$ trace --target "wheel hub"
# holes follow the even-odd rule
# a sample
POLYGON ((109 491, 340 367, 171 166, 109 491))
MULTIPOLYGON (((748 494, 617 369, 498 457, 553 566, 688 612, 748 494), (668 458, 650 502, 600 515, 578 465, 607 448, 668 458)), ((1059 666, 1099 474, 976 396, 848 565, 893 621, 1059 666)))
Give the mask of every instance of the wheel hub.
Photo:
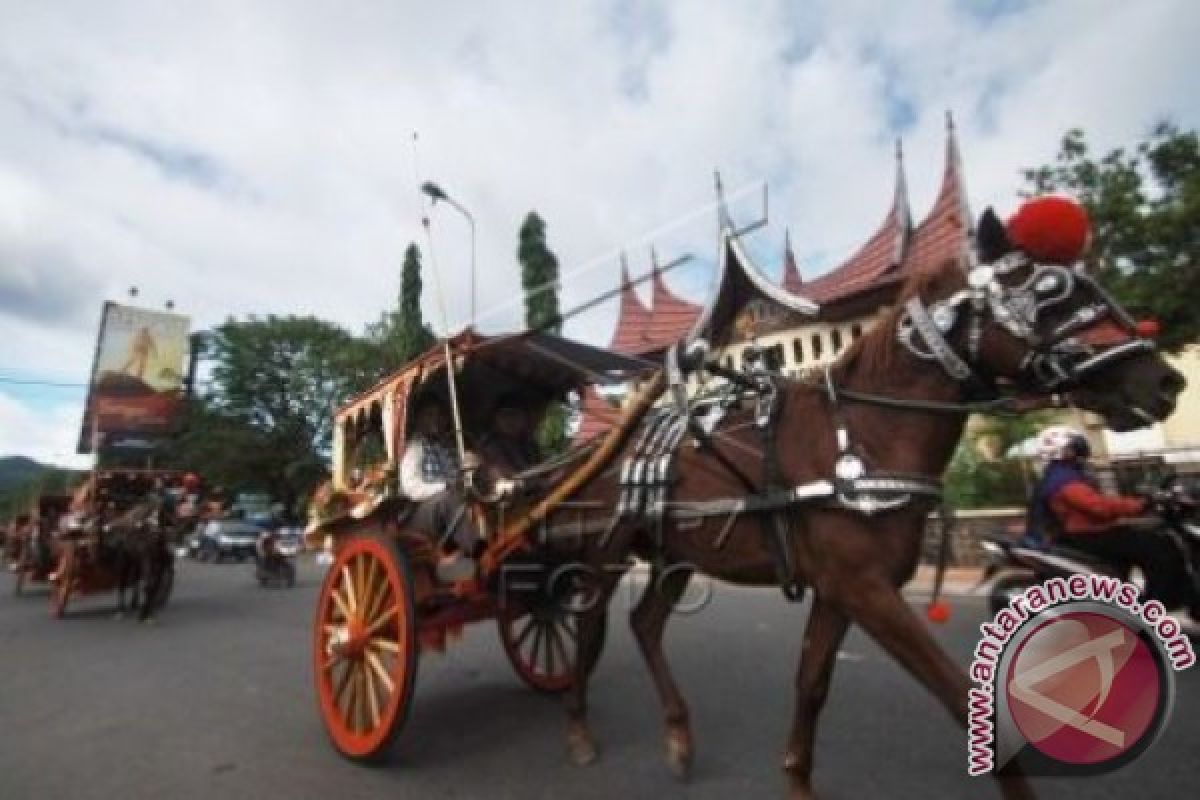
POLYGON ((369 639, 363 623, 355 618, 331 632, 327 649, 331 655, 349 658, 360 657, 365 650, 369 639))

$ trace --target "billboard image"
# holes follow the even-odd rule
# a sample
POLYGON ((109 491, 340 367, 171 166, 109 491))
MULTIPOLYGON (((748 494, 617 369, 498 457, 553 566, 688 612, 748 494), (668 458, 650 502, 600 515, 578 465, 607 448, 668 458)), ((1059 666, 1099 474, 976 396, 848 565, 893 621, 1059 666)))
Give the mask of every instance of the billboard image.
POLYGON ((189 320, 186 316, 125 306, 109 302, 104 306, 78 449, 82 453, 92 452, 94 437, 105 446, 117 446, 127 440, 146 440, 172 432, 180 419, 184 394, 184 367, 188 344, 189 320))

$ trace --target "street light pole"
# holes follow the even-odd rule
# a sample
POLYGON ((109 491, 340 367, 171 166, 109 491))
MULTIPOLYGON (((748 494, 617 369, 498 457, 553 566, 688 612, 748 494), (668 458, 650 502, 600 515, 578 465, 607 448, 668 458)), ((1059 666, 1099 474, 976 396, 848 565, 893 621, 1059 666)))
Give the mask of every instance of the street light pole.
POLYGON ((471 249, 470 280, 470 327, 474 329, 476 318, 476 224, 472 213, 450 196, 439 185, 427 180, 421 187, 421 191, 430 197, 432 205, 440 200, 444 201, 454 208, 465 217, 470 227, 471 249))

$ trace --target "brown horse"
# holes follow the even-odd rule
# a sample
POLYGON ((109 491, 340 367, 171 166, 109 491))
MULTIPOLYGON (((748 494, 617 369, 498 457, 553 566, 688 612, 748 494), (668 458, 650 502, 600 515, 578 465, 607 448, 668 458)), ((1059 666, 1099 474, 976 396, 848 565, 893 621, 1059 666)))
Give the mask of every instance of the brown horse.
MULTIPOLYGON (((1069 269, 1036 264, 1011 250, 1000 222, 989 211, 980 222, 980 268, 967 272, 953 262, 910 283, 900 302, 827 373, 781 384, 774 426, 778 444, 775 474, 787 488, 835 478, 835 462, 850 452, 871 472, 941 477, 962 435, 968 414, 963 401, 981 386, 1000 386, 1027 399, 1068 392, 1073 402, 1101 414, 1115 429, 1129 429, 1169 415, 1184 381, 1136 333, 1135 325, 1089 278, 1069 269), (923 343, 907 347, 902 338, 921 308, 937 310, 923 320, 939 328, 948 353, 923 343), (889 408, 866 396, 884 396, 910 404, 889 408), (952 376, 956 363, 968 365, 970 376, 952 376), (1079 342, 1095 340, 1104 346, 1078 349, 1079 342), (1085 310, 1101 306, 1105 313, 1092 316, 1085 310), (832 399, 830 382, 841 399, 832 399)), ((926 519, 937 498, 917 495, 901 507, 870 513, 827 502, 798 503, 771 513, 783 520, 795 574, 812 589, 813 601, 797 675, 794 722, 783 760, 794 799, 810 798, 816 720, 826 699, 839 646, 851 622, 858 624, 940 701, 960 724, 966 724, 969 682, 963 670, 941 648, 899 592, 917 566, 926 519)), ((667 762, 682 777, 690 767, 694 746, 687 705, 672 676, 662 646, 665 623, 695 572, 748 587, 778 585, 776 561, 761 527, 763 512, 678 524, 669 514, 660 530, 641 518, 618 520, 607 535, 587 538, 582 560, 595 574, 600 601, 580 615, 576 680, 566 696, 569 752, 576 763, 590 763, 596 752, 587 722, 588 669, 600 649, 606 608, 623 566, 635 552, 653 565, 648 588, 631 614, 631 624, 665 709, 667 762)), ((764 441, 749 409, 727 415, 713 442, 720 455, 686 445, 678 450, 678 478, 671 490, 673 508, 691 501, 747 497, 747 482, 763 487, 768 475, 764 441)), ((613 509, 620 491, 615 468, 584 487, 575 500, 613 509)), ((999 786, 1007 799, 1033 796, 1022 774, 1002 775, 999 786)))

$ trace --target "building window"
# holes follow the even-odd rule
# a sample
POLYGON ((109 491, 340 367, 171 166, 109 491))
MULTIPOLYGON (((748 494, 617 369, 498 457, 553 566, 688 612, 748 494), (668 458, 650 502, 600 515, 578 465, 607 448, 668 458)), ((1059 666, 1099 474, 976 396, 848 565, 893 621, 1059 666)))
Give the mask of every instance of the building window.
POLYGON ((783 344, 775 344, 765 349, 763 354, 764 364, 767 370, 778 372, 782 371, 785 357, 783 344))
POLYGON ((792 341, 793 355, 794 363, 798 365, 802 364, 804 360, 803 347, 802 339, 798 337, 792 341))
POLYGON ((819 333, 813 333, 811 340, 811 350, 813 359, 819 361, 822 356, 822 341, 819 333))
POLYGON ((854 341, 862 337, 863 332, 862 327, 860 323, 853 323, 851 326, 851 336, 854 341))
POLYGON ((832 351, 835 355, 841 351, 842 347, 842 334, 840 329, 835 328, 831 330, 831 347, 832 351))

